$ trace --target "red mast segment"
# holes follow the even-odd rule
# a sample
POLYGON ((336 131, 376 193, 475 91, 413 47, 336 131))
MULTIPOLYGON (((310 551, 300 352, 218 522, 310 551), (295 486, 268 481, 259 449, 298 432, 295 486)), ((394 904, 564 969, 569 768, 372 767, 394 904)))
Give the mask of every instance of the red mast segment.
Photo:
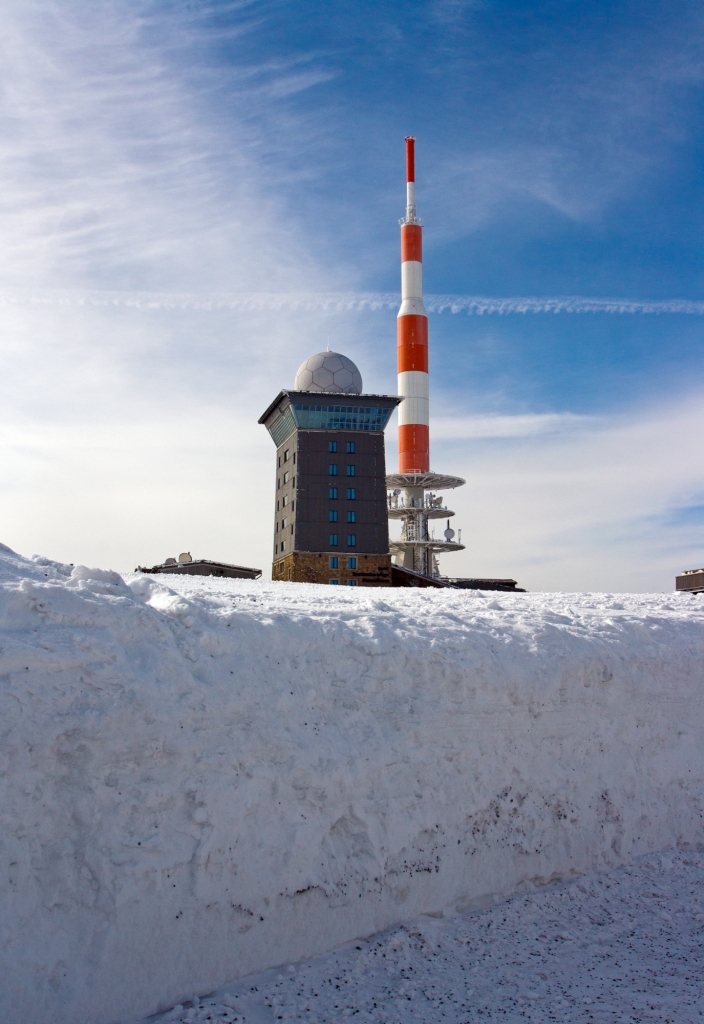
POLYGON ((407 214, 401 223, 402 302, 397 318, 399 394, 405 398, 399 409, 399 473, 425 473, 429 471, 428 349, 428 321, 422 298, 422 224, 416 215, 415 198, 415 139, 406 137, 407 214))
POLYGON ((415 152, 414 154, 415 137, 405 137, 406 147, 406 177, 407 183, 411 182, 415 183, 415 152))

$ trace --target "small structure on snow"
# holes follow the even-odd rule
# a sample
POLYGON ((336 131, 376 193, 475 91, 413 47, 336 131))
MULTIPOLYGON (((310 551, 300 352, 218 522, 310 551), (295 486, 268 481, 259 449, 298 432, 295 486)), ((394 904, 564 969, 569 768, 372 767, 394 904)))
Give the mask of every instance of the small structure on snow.
POLYGON ((135 571, 150 573, 184 574, 249 579, 257 579, 263 574, 261 569, 246 567, 205 559, 192 559, 189 551, 180 554, 178 560, 172 557, 167 558, 164 562, 151 567, 138 566, 135 571))
POLYGON ((680 591, 694 593, 704 593, 704 568, 690 570, 686 570, 680 575, 676 577, 676 591, 680 591))

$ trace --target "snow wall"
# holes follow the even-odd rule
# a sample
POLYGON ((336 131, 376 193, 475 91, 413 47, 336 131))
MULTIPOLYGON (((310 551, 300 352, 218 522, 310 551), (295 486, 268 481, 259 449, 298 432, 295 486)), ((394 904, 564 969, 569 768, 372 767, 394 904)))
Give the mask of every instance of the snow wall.
POLYGON ((106 1024, 134 1020, 245 974, 304 958, 425 912, 470 908, 522 885, 537 885, 668 846, 701 847, 704 786, 704 599, 681 595, 500 595, 453 591, 353 590, 289 584, 125 576, 21 558, 2 548, 0 623, 0 853, 0 1019, 32 1024, 106 1024))

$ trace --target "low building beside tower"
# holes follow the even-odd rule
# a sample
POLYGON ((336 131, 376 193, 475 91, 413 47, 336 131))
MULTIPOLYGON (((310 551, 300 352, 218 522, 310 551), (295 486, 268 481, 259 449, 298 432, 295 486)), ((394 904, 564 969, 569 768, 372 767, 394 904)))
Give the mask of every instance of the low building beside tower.
POLYGON ((276 446, 276 478, 272 580, 358 586, 392 586, 388 528, 384 430, 395 407, 402 401, 396 396, 362 395, 362 378, 354 364, 339 353, 325 352, 309 358, 299 369, 294 390, 282 390, 259 420, 268 430, 276 446))
POLYGON ((678 576, 676 576, 676 591, 689 592, 695 594, 704 593, 704 568, 690 570, 685 570, 678 576))

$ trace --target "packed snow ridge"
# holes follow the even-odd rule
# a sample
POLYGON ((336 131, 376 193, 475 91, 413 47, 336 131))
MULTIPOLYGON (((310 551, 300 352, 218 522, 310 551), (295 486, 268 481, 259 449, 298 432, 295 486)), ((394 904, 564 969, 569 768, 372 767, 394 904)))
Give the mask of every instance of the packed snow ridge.
POLYGON ((194 997, 158 1018, 158 1024, 336 1024, 343 1020, 376 1024, 476 1024, 497 1019, 510 1024, 693 1024, 704 1019, 704 855, 672 852, 640 858, 633 865, 587 875, 570 883, 558 883, 536 892, 522 893, 482 911, 445 917, 425 916, 369 938, 356 940, 332 954, 243 979, 205 998, 194 997))
POLYGON ((0 550, 0 827, 2 905, 0 909, 0 1019, 32 1024, 123 1024, 217 989, 231 979, 314 956, 428 913, 464 913, 512 891, 632 862, 636 857, 671 846, 686 854, 702 844, 704 777, 702 666, 704 662, 704 601, 688 595, 495 595, 477 592, 362 589, 113 573, 17 556, 6 548, 0 550))

